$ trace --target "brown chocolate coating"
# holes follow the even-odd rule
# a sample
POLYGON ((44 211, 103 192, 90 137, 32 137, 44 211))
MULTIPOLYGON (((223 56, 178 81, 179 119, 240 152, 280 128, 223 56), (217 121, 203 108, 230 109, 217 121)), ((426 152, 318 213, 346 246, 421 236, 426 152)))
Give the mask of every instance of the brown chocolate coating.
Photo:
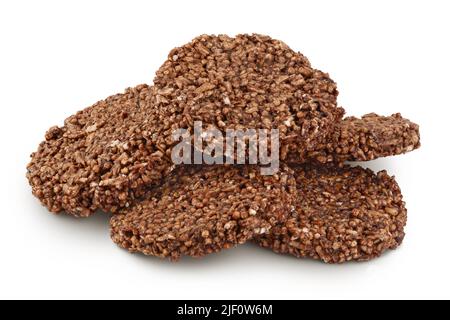
MULTIPOLYGON (((335 84, 326 73, 312 68, 308 59, 303 55, 292 50, 284 43, 266 36, 255 34, 253 35, 239 35, 233 38, 225 35, 216 36, 202 35, 185 45, 172 50, 167 60, 157 72, 154 81, 157 92, 155 104, 173 110, 191 125, 193 121, 200 120, 221 129, 279 129, 282 148, 287 149, 301 157, 309 150, 317 150, 316 146, 323 144, 334 130, 334 126, 343 117, 343 109, 337 107, 337 98, 338 92, 335 84)), ((286 155, 282 151, 281 160, 286 155)))
POLYGON ((275 225, 270 229, 270 233, 257 237, 256 241, 263 247, 270 248, 278 253, 290 254, 299 257, 307 257, 321 260, 328 263, 341 263, 352 260, 361 261, 369 260, 379 256, 388 249, 395 249, 401 244, 405 234, 404 229, 407 219, 407 213, 400 189, 395 180, 384 171, 374 173, 368 169, 346 166, 342 168, 327 166, 304 165, 293 168, 296 178, 297 198, 295 207, 287 221, 275 225))
POLYGON ((146 199, 127 209, 122 210, 111 218, 111 235, 114 242, 132 252, 139 252, 149 255, 177 260, 182 256, 199 257, 244 243, 258 235, 267 233, 272 225, 285 220, 289 215, 295 196, 295 180, 289 167, 284 168, 275 176, 260 176, 260 168, 253 166, 218 166, 193 167, 178 167, 165 183, 149 192, 146 199))
POLYGON ((75 216, 89 216, 98 209, 113 212, 132 204, 150 187, 157 186, 173 169, 171 151, 177 142, 172 139, 173 132, 181 127, 193 133, 193 121, 202 120, 205 126, 212 125, 220 129, 279 128, 281 143, 280 158, 284 161, 292 163, 317 162, 332 162, 341 163, 347 160, 364 160, 411 151, 419 146, 418 126, 399 116, 383 117, 369 115, 361 119, 351 118, 341 121, 342 109, 336 106, 336 85, 326 74, 312 68, 304 56, 291 50, 282 42, 258 35, 241 35, 234 38, 223 36, 200 36, 185 46, 173 50, 155 77, 155 86, 141 85, 101 101, 66 119, 63 127, 51 127, 27 167, 27 176, 34 195, 53 213, 64 211, 75 216))
POLYGON ((307 153, 307 160, 298 159, 295 154, 289 154, 287 161, 293 163, 299 163, 313 160, 322 163, 342 163, 346 161, 367 161, 386 156, 398 155, 412 151, 420 147, 420 134, 418 125, 404 118, 398 113, 388 116, 381 116, 373 113, 362 116, 362 118, 348 117, 339 122, 327 142, 313 151, 307 153))
POLYGON ((185 46, 173 50, 168 59, 157 73, 154 87, 143 85, 129 89, 125 93, 112 96, 68 118, 63 127, 52 127, 46 134, 46 139, 32 156, 27 175, 35 196, 51 211, 57 213, 63 211, 76 216, 88 216, 98 209, 113 212, 130 204, 143 193, 145 188, 157 185, 173 168, 170 156, 173 146, 179 141, 173 141, 172 135, 176 129, 183 128, 192 131, 194 121, 201 120, 205 126, 213 125, 221 129, 241 128, 246 129, 279 128, 282 141, 296 146, 296 152, 301 153, 319 143, 323 144, 342 114, 342 109, 336 107, 336 85, 327 75, 312 68, 304 56, 294 52, 283 43, 264 36, 241 35, 235 38, 223 36, 201 36, 185 46))
POLYGON ((148 120, 158 118, 153 110, 149 101, 151 88, 145 84, 134 88, 127 89, 125 93, 112 96, 89 107, 66 119, 63 127, 51 127, 37 151, 33 153, 31 161, 27 167, 27 176, 35 196, 51 211, 57 213, 63 211, 76 216, 88 216, 98 209, 115 212, 118 208, 126 206, 142 195, 146 186, 159 184, 162 177, 170 172, 172 165, 170 159, 166 157, 157 144, 152 141, 144 131, 148 120))
MULTIPOLYGON (((153 88, 143 85, 128 90, 124 93, 107 98, 67 119, 63 128, 53 127, 46 133, 46 141, 42 142, 37 152, 32 155, 32 160, 28 167, 28 179, 33 188, 33 193, 53 212, 65 211, 78 216, 88 216, 98 208, 114 212, 120 208, 132 204, 134 200, 144 194, 146 187, 158 185, 163 177, 167 176, 173 168, 172 160, 161 152, 162 146, 155 146, 152 140, 147 140, 142 131, 142 122, 146 122, 144 114, 152 112, 150 100, 153 88)), ((397 114, 387 117, 370 114, 359 118, 349 117, 340 122, 326 144, 321 145, 319 150, 309 151, 306 159, 297 158, 297 153, 289 154, 286 161, 293 163, 301 163, 306 161, 323 163, 332 162, 339 164, 345 161, 361 161, 372 160, 378 157, 400 154, 418 148, 420 144, 419 127, 415 124, 397 114)))

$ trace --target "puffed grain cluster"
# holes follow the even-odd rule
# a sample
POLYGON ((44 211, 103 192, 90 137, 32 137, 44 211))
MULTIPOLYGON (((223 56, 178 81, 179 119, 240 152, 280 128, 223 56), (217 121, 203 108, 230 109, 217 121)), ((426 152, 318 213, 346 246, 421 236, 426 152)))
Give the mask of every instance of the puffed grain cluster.
POLYGON ((183 46, 172 50, 167 60, 157 72, 154 81, 157 92, 154 103, 172 110, 181 116, 186 126, 192 126, 193 121, 199 120, 223 130, 230 129, 279 129, 281 144, 281 161, 290 152, 297 154, 298 158, 303 158, 308 150, 316 150, 316 146, 324 143, 333 131, 336 124, 343 117, 343 109, 338 107, 336 101, 338 93, 335 82, 326 73, 313 68, 305 56, 292 50, 283 42, 266 36, 254 34, 231 37, 224 35, 217 36, 203 35, 183 46))
POLYGON ((51 127, 27 168, 27 176, 35 196, 51 211, 57 213, 63 211, 76 216, 88 216, 98 209, 114 212, 132 203, 142 194, 145 188, 157 185, 173 168, 170 156, 174 145, 173 134, 176 129, 187 129, 192 132, 194 120, 202 121, 205 126, 212 125, 224 131, 228 129, 278 128, 280 132, 282 155, 289 149, 294 149, 299 155, 324 143, 343 114, 343 110, 336 105, 337 92, 335 83, 326 74, 311 67, 309 61, 302 55, 293 51, 280 41, 258 35, 241 35, 234 38, 223 36, 201 36, 184 46, 173 50, 158 72, 153 87, 143 85, 129 89, 123 94, 112 96, 68 118, 62 127, 51 127))
POLYGON ((366 161, 412 151, 420 146, 419 126, 397 114, 387 117, 371 113, 360 118, 350 117, 343 119, 344 110, 337 105, 338 92, 335 84, 326 73, 313 68, 306 57, 292 50, 281 41, 257 34, 232 37, 203 35, 183 46, 173 49, 156 74, 153 85, 140 85, 102 100, 66 119, 62 127, 55 126, 49 129, 27 167, 27 176, 34 195, 51 211, 57 213, 64 211, 75 216, 87 217, 98 209, 115 214, 111 220, 111 235, 114 242, 130 251, 176 260, 184 256, 199 257, 251 241, 278 252, 321 260, 328 263, 369 260, 402 243, 406 221, 406 211, 398 184, 384 170, 376 174, 367 169, 345 166, 344 161, 366 161), (278 129, 280 134, 280 150, 281 170, 274 176, 262 176, 257 166, 175 166, 170 156, 177 142, 172 135, 178 129, 184 129, 193 134, 195 121, 201 121, 205 129, 215 127, 225 134, 226 130, 278 129))
POLYGON ((295 208, 287 220, 272 227, 269 234, 258 236, 256 241, 263 247, 270 248, 278 253, 290 254, 299 257, 307 257, 321 260, 328 263, 341 263, 352 260, 359 261, 366 261, 379 256, 388 249, 395 249, 401 244, 404 237, 404 228, 407 218, 407 213, 400 189, 395 180, 384 171, 375 174, 371 170, 358 167, 345 166, 341 167, 304 165, 293 168, 296 178, 297 194, 295 208))
POLYGON ((32 187, 33 193, 50 211, 57 213, 64 210, 74 216, 87 216, 99 209, 109 212, 115 212, 118 208, 127 206, 143 194, 144 189, 149 185, 159 184, 163 176, 170 172, 172 164, 157 144, 147 138, 144 131, 147 125, 152 126, 163 117, 154 112, 149 102, 151 87, 144 85, 133 88, 127 89, 125 93, 112 96, 93 105, 66 119, 63 127, 53 127, 48 130, 43 141, 36 152, 32 154, 32 159, 27 168, 27 177, 32 187))
MULTIPOLYGON (((165 143, 157 139, 158 134, 152 132, 164 127, 162 124, 167 118, 168 113, 158 113, 152 102, 155 96, 155 88, 143 84, 134 88, 127 89, 125 93, 112 96, 68 118, 63 127, 53 127, 48 130, 45 141, 41 143, 27 168, 27 176, 35 196, 53 212, 59 212, 63 210, 77 216, 87 216, 98 209, 114 212, 131 204, 145 192, 146 188, 160 184, 162 178, 168 175, 173 169, 173 164, 170 158, 171 142, 165 143)), ((304 157, 293 151, 286 157, 286 161, 291 163, 316 162, 324 163, 328 162, 341 163, 345 161, 364 161, 386 156, 412 151, 420 146, 419 126, 397 114, 387 117, 370 114, 361 118, 349 117, 339 122, 326 143, 316 145, 317 149, 308 151, 304 157)), ((179 124, 184 126, 188 124, 180 120, 179 124)))
POLYGON ((352 117, 348 117, 339 122, 336 128, 326 143, 309 152, 305 161, 300 161, 295 155, 290 154, 287 161, 292 163, 311 162, 316 161, 320 163, 335 163, 339 164, 348 161, 367 161, 382 157, 404 154, 420 147, 420 137, 419 126, 409 120, 404 118, 398 113, 388 116, 381 116, 374 113, 370 113, 360 118, 352 117))
POLYGON ((258 235, 269 234, 271 226, 286 220, 293 206, 295 194, 295 180, 290 169, 285 166, 278 174, 271 176, 262 176, 257 166, 220 166, 192 167, 178 167, 162 186, 150 191, 146 199, 112 217, 111 222, 111 235, 114 242, 132 252, 139 252, 149 255, 177 260, 182 256, 199 257, 242 244, 258 235))

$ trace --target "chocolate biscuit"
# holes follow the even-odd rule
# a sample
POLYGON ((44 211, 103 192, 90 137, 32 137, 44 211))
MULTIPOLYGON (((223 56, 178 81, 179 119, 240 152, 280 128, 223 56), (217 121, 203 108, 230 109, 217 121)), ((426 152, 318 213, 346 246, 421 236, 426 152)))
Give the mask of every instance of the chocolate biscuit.
MULTIPOLYGON (((225 35, 214 36, 206 35, 199 36, 189 43, 171 51, 168 58, 157 72, 154 81, 157 92, 154 104, 172 110, 191 126, 193 121, 199 120, 208 125, 212 125, 220 129, 278 129, 283 150, 288 149, 301 157, 309 150, 316 150, 317 146, 326 142, 328 135, 332 133, 337 122, 342 119, 344 111, 336 105, 338 93, 335 82, 325 73, 312 67, 308 59, 303 55, 294 51, 282 42, 263 35, 239 35, 233 38, 225 35)), ((281 160, 284 160, 285 153, 281 152, 281 160)))
POLYGON ((324 73, 314 69, 303 55, 294 52, 283 43, 265 36, 253 35, 242 35, 235 38, 224 36, 200 36, 185 46, 172 50, 168 59, 158 71, 154 87, 144 85, 129 89, 125 93, 110 97, 68 118, 63 127, 51 127, 37 151, 33 153, 27 176, 34 193, 50 211, 57 213, 63 211, 76 216, 88 216, 98 209, 113 212, 130 204, 143 193, 145 188, 160 184, 160 179, 172 171, 171 151, 176 142, 172 136, 176 129, 186 129, 193 132, 193 121, 202 121, 205 126, 212 125, 220 129, 280 129, 281 145, 284 141, 293 145, 299 154, 324 142, 342 116, 343 110, 336 105, 337 92, 335 83, 324 73))
POLYGON ((88 216, 98 209, 113 212, 132 204, 150 187, 158 185, 174 168, 170 153, 177 142, 171 137, 176 129, 186 129, 192 133, 194 121, 202 121, 205 126, 213 125, 223 131, 230 129, 280 129, 280 157, 282 161, 294 163, 313 162, 343 162, 347 160, 370 160, 374 158, 409 151, 419 146, 418 126, 397 115, 387 118, 371 115, 361 119, 349 118, 341 120, 343 110, 336 105, 336 84, 323 72, 313 69, 306 57, 293 51, 280 41, 257 35, 241 35, 234 38, 223 36, 201 36, 184 46, 173 50, 155 77, 155 86, 141 85, 101 101, 66 119, 63 127, 51 127, 27 167, 27 176, 34 195, 53 213, 64 211, 75 216, 88 216))
POLYGON ((420 147, 420 134, 418 125, 404 118, 398 113, 388 116, 381 116, 374 113, 364 115, 360 118, 352 117, 348 117, 339 122, 334 131, 325 143, 319 146, 314 150, 308 152, 305 158, 299 158, 297 154, 289 152, 286 161, 295 164, 307 162, 328 163, 342 164, 346 161, 367 161, 376 159, 382 157, 398 155, 412 151, 420 147))
POLYGON ((291 170, 284 166, 277 175, 270 176, 262 176, 257 166, 227 166, 219 165, 200 167, 196 166, 178 167, 161 187, 157 187, 148 193, 146 199, 114 215, 111 220, 111 237, 116 244, 132 252, 138 252, 154 256, 176 260, 183 256, 199 257, 244 243, 258 235, 268 233, 271 226, 285 220, 289 215, 296 194, 295 183, 291 170))
POLYGON ((286 221, 272 226, 269 233, 257 237, 256 241, 263 247, 269 248, 278 253, 290 254, 297 257, 307 257, 321 260, 328 263, 341 263, 352 260, 359 261, 366 261, 379 256, 388 249, 395 249, 401 244, 405 234, 404 229, 407 218, 407 213, 400 189, 395 180, 384 171, 375 174, 371 170, 358 167, 345 166, 341 168, 326 166, 303 165, 291 168, 295 171, 297 194, 295 208, 286 221))
MULTIPOLYGON (((134 88, 127 89, 125 93, 112 96, 68 118, 63 127, 53 127, 47 132, 45 141, 40 144, 38 151, 33 154, 28 169, 27 177, 32 187, 33 193, 50 211, 58 213, 63 210, 77 216, 87 216, 98 209, 114 212, 121 208, 131 204, 145 192, 146 188, 160 184, 162 178, 168 175, 174 167, 168 152, 171 148, 162 144, 156 145, 155 136, 149 138, 149 132, 142 129, 155 112, 150 101, 154 89, 145 84, 134 88)), ((285 161, 292 163, 313 162, 325 163, 329 162, 340 163, 349 160, 363 161, 410 151, 418 147, 420 143, 418 126, 398 114, 388 117, 384 117, 371 114, 359 118, 350 117, 339 122, 328 143, 317 145, 319 149, 307 152, 307 158, 299 157, 297 153, 289 153, 285 161)))
POLYGON ((125 93, 112 96, 93 105, 66 119, 63 127, 53 127, 49 129, 38 149, 32 156, 31 161, 27 167, 27 176, 34 195, 52 212, 58 213, 64 210, 68 213, 77 216, 88 216, 98 209, 114 212, 119 208, 129 205, 138 197, 143 195, 146 186, 160 183, 162 177, 170 171, 172 165, 170 159, 163 154, 165 150, 156 144, 144 130, 149 120, 158 118, 162 121, 149 102, 151 87, 144 85, 128 89, 125 93))

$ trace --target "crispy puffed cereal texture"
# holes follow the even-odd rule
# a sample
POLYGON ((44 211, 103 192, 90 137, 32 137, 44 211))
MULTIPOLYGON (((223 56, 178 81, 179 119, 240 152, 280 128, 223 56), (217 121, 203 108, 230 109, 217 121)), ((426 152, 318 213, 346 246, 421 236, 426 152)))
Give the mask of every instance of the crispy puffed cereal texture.
POLYGON ((409 120, 404 118, 398 113, 388 116, 381 116, 374 113, 369 113, 360 118, 352 117, 348 117, 339 122, 335 130, 324 144, 316 146, 316 149, 308 152, 305 159, 299 159, 297 154, 289 154, 286 161, 292 163, 312 162, 323 163, 334 163, 341 164, 347 161, 368 161, 383 157, 403 154, 414 150, 420 148, 420 137, 419 126, 409 120))
POLYGON ((187 129, 192 135, 194 121, 202 121, 204 128, 213 126, 224 132, 229 129, 280 129, 280 157, 282 161, 295 164, 309 162, 342 164, 346 160, 364 161, 414 150, 420 146, 419 126, 397 114, 387 117, 371 114, 358 118, 350 117, 342 120, 343 110, 336 105, 337 92, 335 83, 325 73, 312 68, 306 57, 293 51, 282 42, 262 35, 216 36, 204 35, 181 47, 174 49, 156 74, 154 86, 142 85, 127 89, 124 93, 108 97, 66 119, 63 126, 49 129, 27 167, 27 176, 34 195, 53 213, 64 211, 75 216, 87 217, 98 209, 114 213, 133 204, 150 188, 158 185, 175 169, 170 155, 176 143, 172 135, 178 129, 187 129))
POLYGON ((200 257, 244 243, 258 235, 269 233, 271 226, 286 220, 293 207, 295 192, 295 180, 290 169, 284 166, 275 176, 261 176, 259 167, 247 166, 195 166, 179 167, 163 185, 149 192, 146 199, 112 217, 111 222, 111 238, 120 246, 131 251, 173 260, 177 260, 183 256, 200 257))
POLYGON ((32 156, 27 175, 34 194, 51 211, 57 213, 63 211, 76 216, 88 216, 98 209, 114 212, 133 203, 148 186, 157 185, 173 168, 170 156, 174 143, 172 135, 176 129, 187 129, 192 132, 193 122, 198 121, 224 129, 279 128, 283 156, 289 148, 294 148, 299 155, 325 141, 342 115, 342 110, 336 106, 337 86, 326 74, 311 67, 309 62, 303 55, 294 52, 283 43, 265 36, 253 35, 242 35, 234 38, 223 36, 200 36, 185 46, 172 50, 168 59, 157 72, 154 87, 143 85, 128 89, 125 93, 112 96, 67 118, 63 126, 50 128, 38 149, 32 156))
POLYGON ((368 169, 346 166, 342 168, 327 166, 319 166, 305 165, 293 168, 296 178, 297 197, 294 211, 287 220, 272 227, 270 233, 256 238, 257 242, 263 247, 269 248, 278 253, 290 254, 299 257, 307 257, 320 260, 329 263, 342 263, 348 261, 366 261, 377 257, 387 250, 397 248, 402 242, 405 235, 404 230, 407 219, 407 213, 400 189, 394 178, 389 176, 385 171, 381 171, 376 174, 368 169))
POLYGON ((244 34, 235 37, 203 35, 183 46, 172 50, 167 60, 157 72, 154 81, 157 92, 154 104, 161 105, 183 115, 183 119, 192 126, 192 122, 201 119, 204 123, 212 124, 221 129, 279 129, 282 143, 281 158, 283 159, 289 151, 295 153, 302 158, 307 150, 314 150, 316 145, 323 143, 333 130, 335 125, 343 117, 343 109, 337 106, 337 88, 335 82, 325 73, 312 67, 308 59, 303 55, 294 51, 281 41, 257 34, 249 35, 244 34))

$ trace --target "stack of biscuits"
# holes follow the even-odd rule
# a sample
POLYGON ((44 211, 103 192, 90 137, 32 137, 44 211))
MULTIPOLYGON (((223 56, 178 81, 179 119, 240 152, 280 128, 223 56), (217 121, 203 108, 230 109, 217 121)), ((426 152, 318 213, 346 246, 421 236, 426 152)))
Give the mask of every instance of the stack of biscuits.
POLYGON ((116 244, 128 250, 175 261, 184 256, 200 257, 252 241, 277 253, 317 259, 327 263, 342 263, 348 261, 365 261, 379 256, 388 249, 395 249, 402 243, 407 216, 400 189, 395 180, 384 171, 376 173, 350 163, 406 153, 420 147, 419 126, 397 114, 382 116, 372 113, 359 118, 344 116, 344 109, 337 105, 338 88, 328 74, 313 68, 306 57, 292 50, 283 42, 257 34, 232 37, 202 35, 184 46, 173 49, 157 72, 152 85, 139 85, 105 99, 67 118, 62 127, 50 127, 27 167, 27 177, 34 195, 53 213, 65 212, 76 217, 88 217, 98 211, 111 213, 111 237, 116 244), (270 174, 262 174, 262 163, 240 164, 175 163, 173 159, 174 150, 179 142, 173 135, 178 130, 194 135, 195 122, 224 134, 231 130, 277 130, 279 168, 270 174))

